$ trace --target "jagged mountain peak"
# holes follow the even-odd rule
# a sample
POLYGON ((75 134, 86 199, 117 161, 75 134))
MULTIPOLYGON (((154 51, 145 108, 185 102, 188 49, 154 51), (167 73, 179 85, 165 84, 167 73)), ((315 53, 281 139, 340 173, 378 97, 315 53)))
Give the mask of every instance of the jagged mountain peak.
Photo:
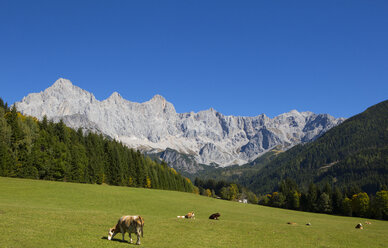
POLYGON ((61 78, 57 79, 53 85, 53 86, 60 87, 58 86, 63 87, 68 87, 73 86, 72 82, 69 80, 64 78, 61 78))
POLYGON ((74 128, 82 128, 86 130, 97 130, 102 133, 118 140, 135 149, 154 151, 163 151, 169 148, 194 157, 196 162, 206 164, 216 164, 223 166, 248 163, 278 145, 287 149, 301 142, 306 142, 315 138, 332 127, 344 121, 328 115, 315 114, 310 112, 299 112, 294 110, 271 119, 263 114, 254 117, 226 116, 212 108, 196 113, 176 113, 174 106, 161 95, 156 95, 146 102, 142 103, 131 102, 124 99, 118 92, 113 92, 111 96, 105 100, 100 102, 94 98, 93 94, 73 85, 69 80, 60 78, 49 88, 43 92, 30 94, 20 102, 15 103, 18 110, 25 114, 34 116, 40 119, 45 115, 54 121, 63 119, 65 123, 74 128))
POLYGON ((65 93, 74 91, 77 92, 83 91, 82 89, 77 86, 73 85, 71 81, 67 79, 63 78, 60 78, 56 80, 55 83, 45 90, 45 92, 55 92, 62 91, 65 93))
POLYGON ((101 102, 105 103, 106 102, 108 104, 120 104, 129 103, 129 101, 125 100, 118 92, 114 91, 108 98, 101 102))
POLYGON ((295 109, 294 109, 288 112, 290 114, 297 115, 301 113, 297 110, 295 109))
POLYGON ((144 103, 146 105, 152 108, 152 109, 160 114, 167 115, 170 117, 174 115, 174 116, 177 115, 175 108, 172 103, 168 102, 164 97, 158 94, 156 94, 148 101, 144 103))
POLYGON ((156 102, 154 101, 159 102, 166 102, 166 99, 162 96, 158 94, 157 94, 153 96, 150 101, 153 101, 156 102))
POLYGON ((212 107, 210 107, 210 108, 206 110, 202 110, 197 113, 197 115, 208 116, 216 116, 217 114, 221 114, 212 107))
POLYGON ((111 94, 110 98, 122 98, 122 96, 116 91, 115 91, 111 94))
POLYGON ((116 92, 114 92, 108 97, 108 101, 109 99, 114 100, 119 100, 124 99, 119 93, 115 91, 116 92))
POLYGON ((48 95, 58 97, 73 97, 77 96, 83 98, 83 97, 90 98, 90 97, 94 98, 93 94, 85 90, 84 90, 77 86, 73 84, 70 80, 64 78, 60 78, 55 81, 55 83, 44 91, 44 94, 48 96, 48 95))

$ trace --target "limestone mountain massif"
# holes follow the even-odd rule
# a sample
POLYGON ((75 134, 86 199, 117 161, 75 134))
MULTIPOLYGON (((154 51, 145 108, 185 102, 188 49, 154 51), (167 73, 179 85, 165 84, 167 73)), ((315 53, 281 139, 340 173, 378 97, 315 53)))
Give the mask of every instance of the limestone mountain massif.
POLYGON ((297 144, 313 140, 335 126, 343 122, 345 118, 335 118, 327 114, 317 114, 310 112, 299 112, 295 110, 270 118, 263 114, 254 117, 226 116, 211 108, 197 113, 177 113, 173 105, 157 94, 149 101, 142 103, 131 102, 121 97, 119 93, 115 92, 108 98, 102 101, 97 100, 93 94, 74 85, 67 79, 60 78, 50 87, 39 93, 32 93, 15 103, 18 110, 24 114, 34 116, 41 120, 44 116, 54 121, 58 121, 62 119, 65 124, 73 128, 81 128, 85 131, 98 132, 120 141, 130 147, 149 153, 157 154, 175 168, 194 174, 198 168, 193 164, 217 165, 223 167, 237 164, 241 165, 253 160, 276 147, 286 150, 297 144))

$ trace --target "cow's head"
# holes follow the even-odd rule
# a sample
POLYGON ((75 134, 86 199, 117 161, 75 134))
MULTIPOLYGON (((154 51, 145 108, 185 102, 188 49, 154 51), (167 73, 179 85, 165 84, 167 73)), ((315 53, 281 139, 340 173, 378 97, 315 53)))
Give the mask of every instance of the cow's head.
POLYGON ((143 238, 143 232, 144 220, 140 215, 136 220, 137 225, 140 227, 141 231, 141 235, 143 238))
POLYGON ((115 226, 114 228, 110 228, 108 234, 108 240, 111 240, 113 235, 114 235, 115 231, 115 226))

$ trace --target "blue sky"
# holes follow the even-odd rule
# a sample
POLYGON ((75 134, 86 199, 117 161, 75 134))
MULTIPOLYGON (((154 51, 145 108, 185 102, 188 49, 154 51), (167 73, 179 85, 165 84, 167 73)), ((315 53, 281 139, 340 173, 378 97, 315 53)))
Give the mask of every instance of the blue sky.
POLYGON ((116 90, 126 99, 137 102, 148 101, 154 94, 160 94, 173 104, 178 112, 200 111, 212 107, 225 115, 254 116, 264 113, 271 117, 294 109, 319 113, 328 113, 337 117, 349 117, 363 111, 369 106, 388 99, 388 1, 327 0, 323 1, 228 1, 176 0, 74 1, 34 1, 2 0, 0 4, 0 97, 9 103, 20 100, 29 93, 41 91, 52 85, 58 77, 68 78, 76 85, 94 94, 99 101, 106 98, 116 90))

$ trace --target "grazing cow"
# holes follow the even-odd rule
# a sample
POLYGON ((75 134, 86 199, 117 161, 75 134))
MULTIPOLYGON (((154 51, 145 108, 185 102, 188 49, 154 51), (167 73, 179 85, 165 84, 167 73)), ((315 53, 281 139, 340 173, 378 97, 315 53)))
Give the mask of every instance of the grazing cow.
POLYGON ((108 236, 108 240, 110 240, 118 233, 122 233, 122 240, 125 241, 124 237, 126 232, 130 233, 129 234, 130 239, 130 243, 132 243, 131 233, 136 233, 137 237, 137 241, 136 244, 140 246, 140 234, 143 238, 143 233, 144 219, 140 216, 122 216, 118 221, 118 222, 114 227, 109 230, 108 236))
POLYGON ((218 220, 219 216, 220 218, 220 213, 215 213, 211 215, 210 214, 209 219, 213 219, 218 220))
POLYGON ((195 219, 195 215, 194 212, 190 212, 184 216, 177 216, 177 218, 186 218, 191 219, 191 218, 195 219))
POLYGON ((292 225, 296 225, 296 223, 294 222, 287 222, 287 224, 292 225))
POLYGON ((357 224, 355 228, 358 229, 363 229, 363 225, 360 223, 358 224, 357 224))

